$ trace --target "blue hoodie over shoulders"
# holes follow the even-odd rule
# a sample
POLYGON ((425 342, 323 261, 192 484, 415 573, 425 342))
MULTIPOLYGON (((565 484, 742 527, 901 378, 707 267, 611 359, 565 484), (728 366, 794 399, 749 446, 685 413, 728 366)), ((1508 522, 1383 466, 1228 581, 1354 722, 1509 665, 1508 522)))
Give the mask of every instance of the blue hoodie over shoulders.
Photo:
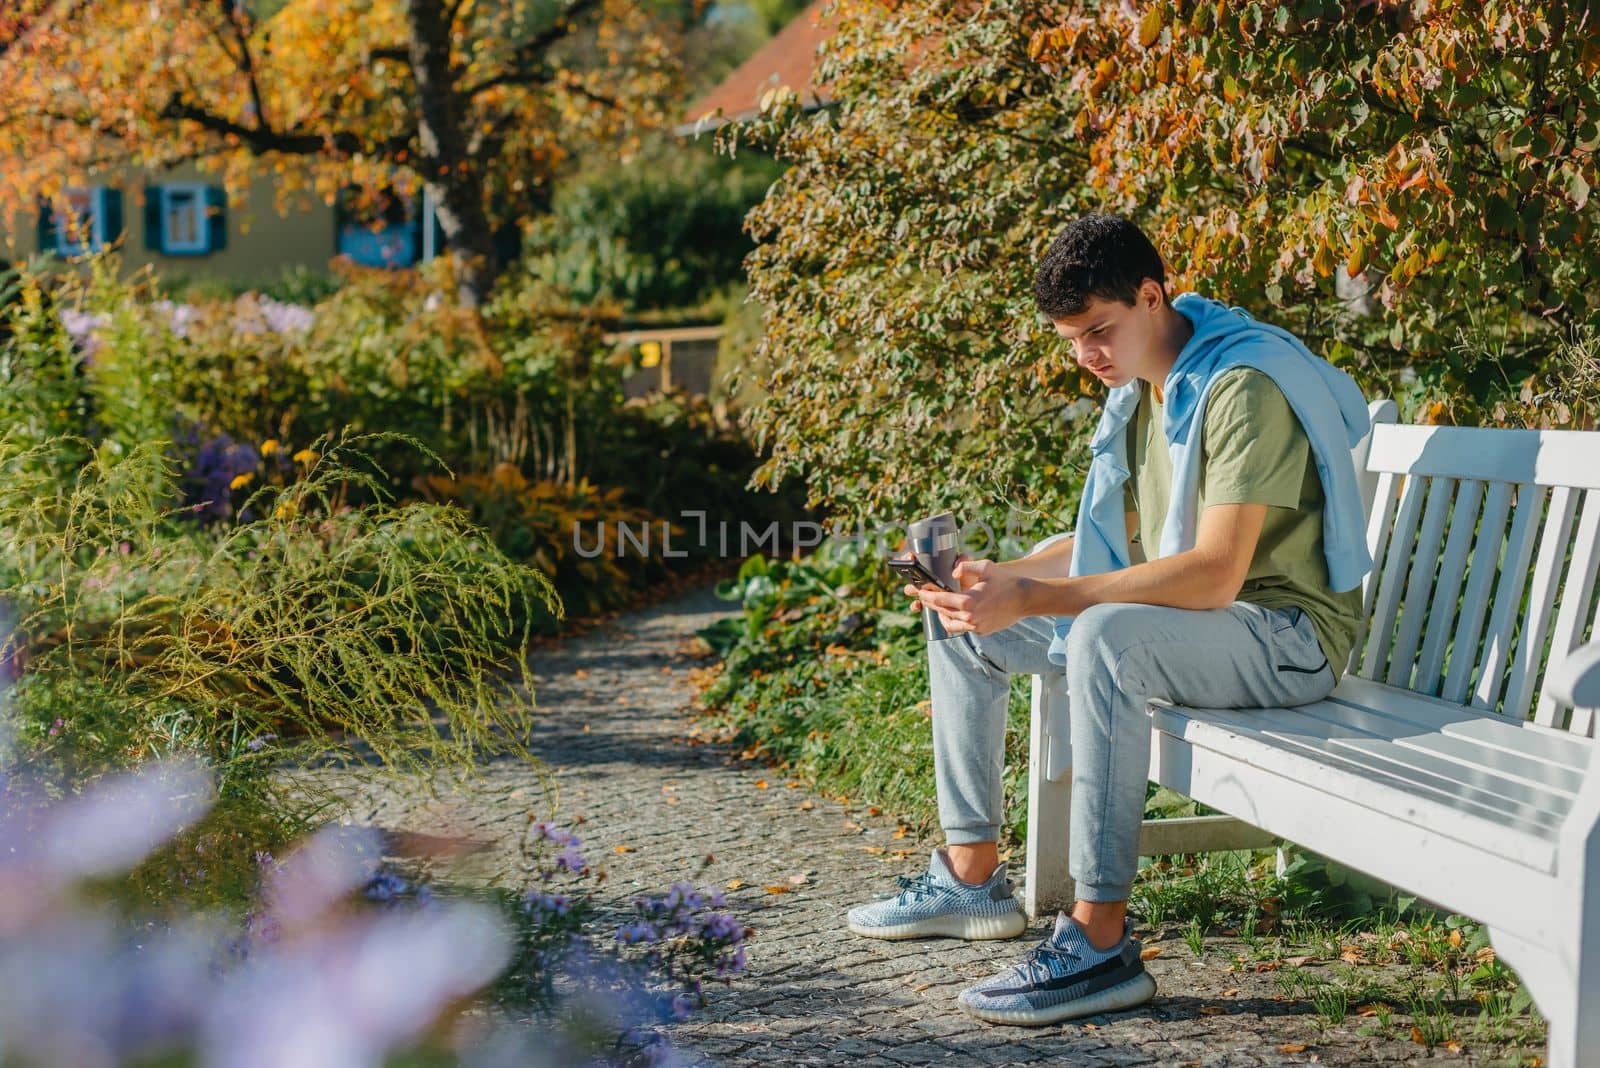
MULTIPOLYGON (((1171 502, 1156 555, 1162 557, 1192 549, 1197 532, 1203 414, 1213 385, 1222 372, 1239 367, 1253 368, 1272 378, 1307 434, 1325 498, 1322 532, 1330 585, 1336 593, 1356 588, 1373 565, 1365 543, 1365 517, 1351 451, 1370 429, 1367 402, 1350 376, 1309 351, 1295 336, 1278 327, 1256 321, 1247 312, 1189 292, 1173 299, 1172 307, 1191 321, 1195 333, 1181 351, 1163 386, 1164 410, 1163 426, 1172 462, 1171 502)), ((1124 485, 1130 476, 1127 427, 1137 411, 1141 390, 1137 381, 1112 389, 1090 444, 1091 462, 1079 509, 1070 576, 1097 574, 1129 566, 1130 553, 1124 518, 1124 485)), ((1054 664, 1065 665, 1065 642, 1073 617, 1057 617, 1049 657, 1054 664)))

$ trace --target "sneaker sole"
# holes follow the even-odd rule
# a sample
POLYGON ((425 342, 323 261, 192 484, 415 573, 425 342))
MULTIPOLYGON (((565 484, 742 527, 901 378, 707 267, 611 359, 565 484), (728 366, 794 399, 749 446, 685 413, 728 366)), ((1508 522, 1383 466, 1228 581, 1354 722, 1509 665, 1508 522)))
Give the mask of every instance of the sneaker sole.
POLYGON ((1074 1019, 1134 1008, 1151 1000, 1156 992, 1156 982, 1146 971, 1119 985, 1062 1004, 1036 1009, 993 1010, 960 1001, 960 1007, 970 1015, 987 1022, 1020 1026, 1042 1026, 1074 1019))
POLYGON ((898 940, 928 937, 946 937, 967 940, 1013 939, 1026 931, 1027 921, 1019 911, 1000 916, 975 916, 955 914, 946 914, 904 924, 867 927, 848 920, 848 929, 859 936, 887 940, 898 940))

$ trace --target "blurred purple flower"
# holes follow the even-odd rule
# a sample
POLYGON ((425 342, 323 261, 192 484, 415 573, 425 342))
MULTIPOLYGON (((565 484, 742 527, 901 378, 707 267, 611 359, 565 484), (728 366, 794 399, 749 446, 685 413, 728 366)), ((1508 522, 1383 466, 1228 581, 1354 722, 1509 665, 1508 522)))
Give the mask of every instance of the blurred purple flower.
POLYGON ((86 312, 76 309, 64 308, 59 311, 60 320, 71 341, 86 361, 100 349, 101 343, 97 331, 109 322, 108 317, 102 314, 86 312))
POLYGON ((179 338, 186 338, 190 327, 198 320, 201 310, 190 304, 178 304, 166 299, 152 303, 152 307, 163 315, 172 334, 179 338))
POLYGON ((296 304, 281 302, 264 296, 258 303, 261 316, 268 328, 277 334, 285 336, 302 333, 309 330, 314 324, 314 313, 309 309, 296 304))
POLYGON ((196 512, 216 518, 225 518, 232 513, 232 483, 237 476, 257 471, 261 461, 260 454, 253 445, 236 443, 224 432, 213 437, 200 446, 191 466, 182 477, 186 490, 185 502, 196 512))

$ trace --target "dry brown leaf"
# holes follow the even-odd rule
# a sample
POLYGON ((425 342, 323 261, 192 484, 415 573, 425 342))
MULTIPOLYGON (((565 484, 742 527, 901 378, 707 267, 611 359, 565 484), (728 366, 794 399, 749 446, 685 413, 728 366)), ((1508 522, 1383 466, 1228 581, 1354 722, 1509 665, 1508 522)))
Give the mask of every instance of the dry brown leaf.
POLYGON ((758 780, 754 783, 755 788, 764 790, 769 788, 769 783, 763 779, 762 780, 758 780))
POLYGON ((1083 1029, 1088 1030, 1095 1030, 1099 1029, 1099 1025, 1091 1023, 1086 1023, 1082 1025, 1083 1029))
POLYGON ((1459 1053, 1463 1052, 1463 1045, 1460 1041, 1454 1040, 1450 1040, 1443 1044, 1444 1048, 1450 1052, 1459 1053))
POLYGON ((1225 1014, 1229 1011, 1225 1007, 1213 1005, 1201 1006, 1199 1010, 1202 1015, 1212 1016, 1225 1014))
POLYGON ((799 808, 804 811, 809 811, 815 808, 814 802, 810 800, 805 800, 799 806, 799 808))
POLYGON ((587 669, 580 668, 573 671, 573 678, 578 680, 587 679, 590 673, 587 669))
POLYGON ((1426 1039, 1419 1027, 1413 1026, 1410 1033, 1411 1040, 1417 1044, 1427 1046, 1426 1039))
POLYGON ((892 836, 896 839, 904 839, 907 835, 908 831, 908 827, 904 825, 900 825, 892 836))
POLYGON ((932 984, 926 982, 913 987, 913 992, 919 993, 929 988, 932 984))
POLYGON ((1365 1004, 1357 1007, 1356 1012, 1358 1016, 1365 1017, 1371 1017, 1379 1015, 1383 1011, 1387 1011, 1391 1008, 1385 1003, 1378 1002, 1365 1004))
POLYGON ((877 806, 869 806, 867 810, 868 814, 872 816, 878 816, 882 814, 881 808, 877 806))
POLYGON ((669 805, 676 805, 680 803, 680 799, 675 796, 669 796, 665 802, 669 805))
POLYGON ((1462 935, 1460 929, 1456 929, 1451 931, 1447 941, 1454 948, 1459 948, 1462 944, 1462 935))
POLYGON ((746 885, 745 881, 741 879, 736 878, 726 883, 726 889, 733 891, 740 889, 746 885))
POLYGON ((781 885, 767 885, 765 889, 768 894, 786 894, 791 892, 789 887, 781 885))
POLYGON ((1141 952, 1141 960, 1150 960, 1160 956, 1163 952, 1163 948, 1158 946, 1144 948, 1141 952))
POLYGON ((800 781, 792 780, 785 783, 785 789, 796 789, 801 788, 803 784, 800 781))
POLYGON ((1341 952, 1340 959, 1351 964, 1360 964, 1364 963, 1364 956, 1354 947, 1347 947, 1341 952))
POLYGON ((618 854, 622 854, 634 852, 636 851, 635 847, 624 845, 619 845, 614 848, 614 852, 618 854))
POLYGON ((1285 1043, 1278 1047, 1280 1052, 1289 1054, 1305 1052, 1308 1047, 1306 1043, 1285 1043))
POLYGON ((1220 995, 1222 997, 1236 997, 1240 993, 1239 988, 1229 988, 1222 991, 1220 995))

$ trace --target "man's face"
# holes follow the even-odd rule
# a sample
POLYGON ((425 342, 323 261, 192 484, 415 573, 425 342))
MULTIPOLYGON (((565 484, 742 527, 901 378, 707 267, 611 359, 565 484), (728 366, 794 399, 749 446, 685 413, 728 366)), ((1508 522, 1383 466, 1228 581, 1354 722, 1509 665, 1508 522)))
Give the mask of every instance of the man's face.
POLYGON ((1085 310, 1080 314, 1052 321, 1059 336, 1072 343, 1075 361, 1110 388, 1124 385, 1136 378, 1151 378, 1147 371, 1156 343, 1157 312, 1161 305, 1160 286, 1147 280, 1131 306, 1117 301, 1091 297, 1085 310))

